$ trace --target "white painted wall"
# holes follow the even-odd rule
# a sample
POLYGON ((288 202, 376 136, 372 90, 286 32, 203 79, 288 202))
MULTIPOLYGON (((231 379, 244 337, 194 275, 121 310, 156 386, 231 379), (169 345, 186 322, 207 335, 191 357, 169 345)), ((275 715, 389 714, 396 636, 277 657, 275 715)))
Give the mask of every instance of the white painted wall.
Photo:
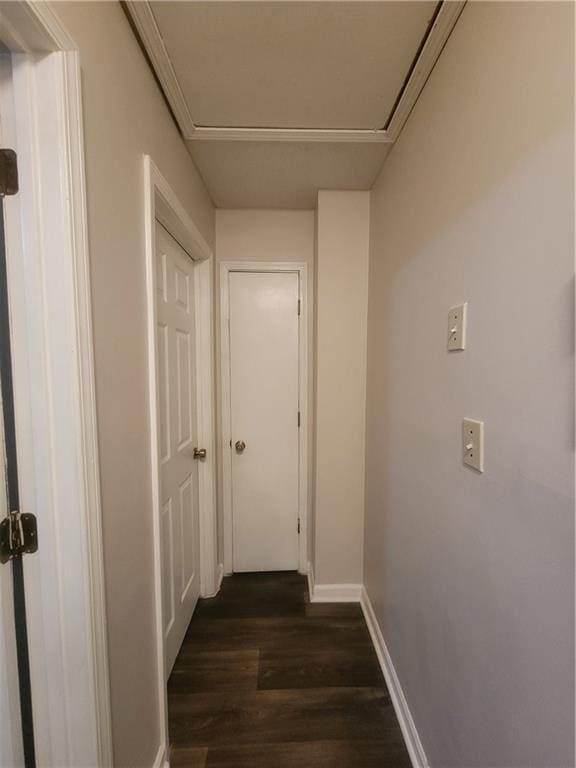
POLYGON ((318 195, 316 256, 317 260, 315 393, 316 423, 314 477, 315 535, 312 565, 316 584, 361 583, 363 549, 366 364, 370 193, 321 191, 318 195))
POLYGON ((391 152, 372 193, 368 353, 366 511, 364 580, 432 767, 574 766, 574 336, 574 146, 573 5, 566 3, 468 3, 397 144, 391 152), (486 472, 481 476, 461 465, 460 422, 464 415, 486 420, 486 472), (446 353, 447 309, 466 299, 469 303, 468 349, 462 353, 446 353))
POLYGON ((159 723, 154 625, 151 497, 149 455, 143 185, 143 155, 149 153, 211 245, 215 242, 213 205, 170 116, 164 102, 119 4, 105 2, 56 4, 56 11, 79 46, 83 73, 88 206, 94 322, 96 378, 101 472, 114 749, 116 766, 151 766, 159 747, 159 723))
MULTIPOLYGON (((219 555, 222 562, 223 551, 222 462, 220 348, 220 304, 219 263, 223 261, 298 261, 308 263, 308 290, 311 298, 313 290, 314 252, 314 211, 238 210, 217 209, 216 214, 216 267, 215 272, 216 288, 215 295, 217 359, 217 428, 219 493, 218 491, 219 555)), ((312 315, 311 311, 308 331, 309 369, 309 456, 312 457, 313 421, 314 417, 313 398, 313 353, 314 345, 312 315)), ((312 484, 310 479, 308 508, 312 509, 312 484)), ((309 533, 313 516, 309 513, 309 533)))

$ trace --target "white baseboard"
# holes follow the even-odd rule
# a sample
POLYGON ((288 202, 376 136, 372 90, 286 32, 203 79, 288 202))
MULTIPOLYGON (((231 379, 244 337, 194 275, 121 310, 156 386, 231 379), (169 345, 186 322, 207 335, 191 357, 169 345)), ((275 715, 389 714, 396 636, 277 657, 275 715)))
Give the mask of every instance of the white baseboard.
POLYGON ((216 590, 216 594, 219 592, 222 582, 224 575, 224 564, 220 563, 218 567, 217 579, 216 590))
POLYGON ((309 561, 307 575, 308 579, 308 584, 309 598, 311 602, 313 597, 314 591, 314 576, 313 565, 309 561))
POLYGON ((214 592, 207 594, 202 594, 201 596, 203 599, 215 597, 219 592, 224 574, 224 567, 222 563, 217 566, 216 573, 216 584, 214 592))
POLYGON ((169 768, 169 761, 166 746, 163 742, 159 747, 158 751, 153 764, 153 768, 169 768))
POLYGON ((327 603, 334 602, 360 602, 362 585, 358 584, 316 584, 311 599, 312 603, 321 602, 327 603))
POLYGON ((362 586, 361 584, 316 584, 314 578, 313 564, 309 564, 308 571, 308 581, 310 601, 327 603, 332 602, 360 602, 362 586))
POLYGON ((413 767, 414 768, 429 768, 427 759, 401 686, 369 598, 364 586, 361 586, 361 606, 385 679, 413 767))

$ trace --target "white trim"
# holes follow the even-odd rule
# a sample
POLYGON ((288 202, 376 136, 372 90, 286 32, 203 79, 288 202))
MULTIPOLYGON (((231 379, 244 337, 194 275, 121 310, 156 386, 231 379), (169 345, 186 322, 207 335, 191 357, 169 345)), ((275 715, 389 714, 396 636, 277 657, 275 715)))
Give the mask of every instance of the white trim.
POLYGON ((165 666, 165 647, 162 610, 162 570, 160 516, 160 484, 158 447, 156 317, 156 259, 155 242, 156 220, 161 221, 197 263, 195 284, 196 314, 196 360, 197 382, 198 441, 207 451, 207 459, 199 463, 200 564, 201 595, 210 595, 216 593, 217 575, 217 531, 216 526, 213 367, 212 294, 212 251, 168 184, 149 156, 144 156, 145 238, 148 314, 147 321, 151 468, 153 522, 157 674, 160 718, 160 752, 165 756, 168 746, 167 698, 165 666))
POLYGON ((343 129, 322 128, 308 129, 304 128, 199 126, 194 124, 188 104, 182 90, 157 24, 150 3, 146 0, 127 0, 126 6, 133 20, 182 133, 187 140, 198 141, 326 142, 339 143, 392 143, 397 139, 465 5, 466 0, 451 0, 443 3, 440 9, 400 99, 385 129, 343 129))
POLYGON ((195 260, 209 260, 213 255, 210 247, 194 222, 190 217, 164 177, 156 167, 150 157, 146 156, 145 160, 147 179, 153 189, 154 197, 154 215, 180 244, 186 252, 192 254, 195 260))
POLYGON ((413 768, 428 768, 428 761, 421 742, 404 693, 385 642, 370 600, 365 587, 361 588, 361 606, 386 683, 412 764, 413 768))
POLYGON ((360 603, 362 586, 361 584, 317 584, 313 583, 310 598, 311 603, 360 603))
POLYGON ((24 0, 20 2, 14 2, 10 0, 0 0, 0 39, 11 52, 34 52, 67 51, 76 50, 77 46, 62 23, 53 8, 53 4, 49 2, 35 2, 31 0, 24 0))
POLYGON ((169 768, 169 761, 168 757, 169 751, 169 747, 165 744, 160 744, 155 758, 153 764, 153 768, 169 768))
MULTIPOLYGON (((112 763, 112 750, 98 458, 89 275, 79 57, 76 52, 58 52, 42 56, 19 54, 13 56, 13 107, 2 104, 3 118, 13 122, 13 142, 19 154, 20 194, 6 201, 7 233, 20 481, 23 508, 37 513, 40 545, 38 554, 25 560, 29 642, 37 758, 39 764, 61 765, 88 764, 103 766, 112 763)), ((29 13, 20 27, 14 18, 15 32, 29 44, 29 13)))
POLYGON ((299 433, 299 511, 300 525, 299 548, 299 572, 306 575, 308 569, 308 449, 309 419, 308 386, 308 329, 309 317, 308 294, 308 268, 305 262, 238 262, 220 262, 220 339, 221 403, 222 423, 221 428, 223 526, 224 540, 224 569, 227 574, 233 571, 232 540, 232 481, 231 452, 230 374, 229 313, 229 273, 234 271, 255 272, 299 272, 301 309, 299 328, 299 398, 301 421, 299 433))
POLYGON ((467 0, 451 0, 447 2, 443 2, 402 95, 387 126, 387 133, 391 141, 396 141, 409 115, 417 101, 437 60, 457 21, 467 0))
POLYGON ((141 0, 127 0, 126 7, 135 25, 168 101, 183 135, 187 137, 194 133, 195 126, 187 104, 157 24, 149 2, 141 0))
POLYGON ((214 141, 254 141, 277 142, 317 142, 340 143, 392 143, 391 139, 385 130, 359 129, 344 130, 340 129, 268 128, 218 127, 196 126, 195 130, 185 138, 191 141, 205 140, 214 141))
POLYGON ((80 63, 76 45, 49 2, 0 2, 0 38, 9 51, 27 53, 14 57, 14 141, 19 153, 21 191, 6 208, 12 269, 10 291, 18 310, 13 312, 13 333, 18 352, 15 359, 21 498, 29 510, 39 508, 39 554, 25 562, 28 624, 37 761, 43 764, 88 764, 107 766, 113 762, 97 427, 83 133, 80 63))
POLYGON ((216 458, 214 400, 214 346, 212 300, 213 290, 212 257, 196 263, 195 271, 196 372, 197 406, 197 428, 199 445, 207 450, 207 459, 198 462, 200 525, 201 596, 206 597, 215 595, 218 591, 217 528, 216 497, 216 458))
POLYGON ((314 600, 312 600, 314 593, 315 582, 314 581, 314 573, 313 566, 311 562, 309 562, 308 565, 307 575, 309 599, 311 603, 314 600))
MULTIPOLYGON (((97 421, 88 233, 84 154, 80 56, 75 51, 61 55, 62 66, 61 73, 65 86, 64 112, 66 117, 65 129, 68 145, 65 155, 68 159, 68 186, 71 191, 70 216, 72 226, 71 247, 76 256, 72 261, 74 270, 77 354, 78 360, 82 442, 81 460, 84 477, 84 497, 87 513, 90 565, 89 572, 90 584, 96 697, 99 710, 98 721, 99 752, 103 764, 112 759, 112 744, 106 602, 103 551, 99 456, 97 421)), ((59 40, 66 40, 59 30, 59 40)))
MULTIPOLYGON (((219 563, 217 571, 216 587, 214 595, 218 593, 221 587, 224 576, 224 563, 219 563)), ((212 595, 207 595, 210 596, 212 595)))

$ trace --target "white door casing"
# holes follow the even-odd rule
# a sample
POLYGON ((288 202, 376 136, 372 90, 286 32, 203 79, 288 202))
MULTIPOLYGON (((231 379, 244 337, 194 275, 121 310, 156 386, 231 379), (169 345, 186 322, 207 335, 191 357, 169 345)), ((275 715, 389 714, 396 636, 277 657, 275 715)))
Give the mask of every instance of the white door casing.
POLYGON ((37 515, 39 551, 24 558, 24 570, 36 756, 38 765, 112 765, 112 748, 100 505, 100 486, 93 359, 88 241, 85 193, 80 64, 76 47, 48 4, 0 3, 0 40, 10 51, 11 78, 1 77, 2 145, 17 149, 20 193, 4 200, 10 300, 16 428, 21 509, 37 515))
POLYGON ((166 678, 171 671, 200 593, 200 568, 198 477, 198 461, 192 456, 197 444, 195 345, 195 311, 194 262, 162 225, 157 221, 156 234, 157 279, 157 361, 160 473, 163 606, 166 678))
POLYGON ((230 271, 229 277, 230 410, 233 554, 233 571, 296 570, 299 564, 298 532, 299 502, 299 313, 300 288, 298 272, 278 272, 230 271), (236 448, 237 441, 246 443, 246 447, 240 451, 236 448))
POLYGON ((219 322, 220 344, 221 424, 222 497, 224 558, 224 573, 233 573, 232 461, 234 450, 233 445, 239 437, 232 441, 229 313, 229 274, 238 272, 249 273, 297 273, 299 278, 300 306, 298 349, 299 354, 298 369, 298 396, 300 415, 300 428, 298 432, 299 489, 298 515, 300 522, 300 533, 298 543, 298 570, 305 575, 308 571, 308 499, 309 413, 308 370, 309 326, 308 297, 310 289, 308 283, 308 266, 305 262, 261 261, 226 261, 220 263, 219 272, 220 300, 219 322))
POLYGON ((157 341, 158 296, 157 290, 158 270, 156 233, 158 220, 194 260, 195 356, 194 366, 196 370, 195 384, 197 396, 194 406, 197 420, 198 443, 207 451, 206 458, 197 463, 199 507, 199 562, 201 595, 208 597, 218 591, 220 570, 217 563, 217 546, 215 500, 216 495, 214 441, 212 296, 212 251, 165 178, 149 156, 143 156, 144 181, 145 248, 148 316, 147 322, 149 389, 151 500, 154 543, 153 559, 155 591, 155 614, 160 741, 154 765, 165 765, 168 752, 168 727, 166 673, 168 669, 164 627, 162 558, 160 432, 159 398, 157 372, 159 368, 157 341))

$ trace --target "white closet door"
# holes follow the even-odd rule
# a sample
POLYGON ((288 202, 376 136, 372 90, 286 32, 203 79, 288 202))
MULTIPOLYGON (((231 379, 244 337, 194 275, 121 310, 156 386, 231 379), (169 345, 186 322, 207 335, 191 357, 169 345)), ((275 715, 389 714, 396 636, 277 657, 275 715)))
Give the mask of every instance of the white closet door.
POLYGON ((232 469, 233 571, 296 570, 298 565, 299 441, 298 436, 299 326, 298 308, 299 278, 295 272, 231 272, 229 278, 232 469))
POLYGON ((160 478, 161 486, 161 516, 164 626, 166 646, 166 674, 170 673, 194 610, 200 592, 198 465, 192 454, 197 444, 197 418, 195 345, 194 263, 181 247, 157 221, 157 317, 158 321, 157 336, 160 478))

